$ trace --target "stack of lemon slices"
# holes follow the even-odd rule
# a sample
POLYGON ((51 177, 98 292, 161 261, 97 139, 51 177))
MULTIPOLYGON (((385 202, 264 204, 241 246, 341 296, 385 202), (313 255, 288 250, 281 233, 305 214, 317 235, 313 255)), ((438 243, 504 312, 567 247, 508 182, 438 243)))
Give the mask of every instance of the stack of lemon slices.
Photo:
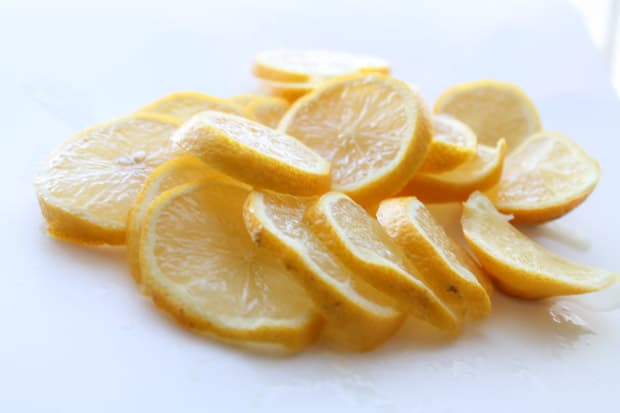
POLYGON ((280 50, 258 54, 252 70, 270 96, 244 94, 224 99, 196 92, 175 92, 147 105, 132 114, 80 131, 54 151, 36 178, 36 192, 51 236, 87 245, 126 245, 130 271, 143 292, 160 308, 190 330, 244 348, 281 352, 300 351, 322 336, 329 345, 356 351, 372 350, 394 335, 408 315, 455 336, 470 322, 482 319, 492 311, 493 285, 508 295, 529 299, 595 291, 614 283, 616 274, 567 261, 526 238, 508 221, 540 223, 563 215, 586 199, 600 179, 600 166, 575 143, 560 134, 544 131, 535 107, 525 93, 511 84, 493 81, 470 82, 448 89, 438 100, 432 112, 416 88, 389 75, 390 65, 380 58, 313 50, 280 50), (463 202, 462 228, 468 245, 461 245, 449 237, 424 204, 435 202, 463 202))
POLYGON ((390 74, 390 66, 388 62, 380 58, 347 53, 313 49, 282 49, 266 51, 258 54, 255 58, 252 70, 253 74, 259 81, 259 90, 268 95, 283 98, 292 102, 314 90, 318 85, 332 78, 342 75, 359 72, 370 72, 390 74))

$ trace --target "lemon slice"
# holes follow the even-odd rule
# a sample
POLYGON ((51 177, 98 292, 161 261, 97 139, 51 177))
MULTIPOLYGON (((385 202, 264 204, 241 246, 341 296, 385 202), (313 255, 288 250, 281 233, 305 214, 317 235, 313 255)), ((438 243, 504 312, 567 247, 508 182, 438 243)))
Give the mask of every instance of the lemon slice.
POLYGON ((268 192, 264 193, 255 191, 249 196, 245 206, 244 215, 247 228, 256 244, 282 257, 285 263, 305 288, 327 320, 325 335, 338 346, 359 351, 365 351, 375 348, 394 334, 402 324, 404 316, 395 306, 394 302, 366 283, 334 256, 302 222, 305 211, 312 199, 268 192))
POLYGON ((241 94, 229 97, 227 100, 237 105, 245 108, 249 104, 255 101, 255 100, 259 100, 264 98, 264 96, 252 93, 243 93, 245 94, 241 94))
POLYGON ((343 77, 327 82, 310 94, 295 102, 280 123, 279 130, 294 136, 326 158, 332 165, 333 189, 347 194, 364 205, 371 205, 397 192, 406 184, 423 161, 431 139, 430 118, 420 96, 407 84, 388 76, 359 74, 343 77))
POLYGON ((489 192, 489 197, 500 211, 514 215, 515 222, 539 223, 556 218, 568 212, 584 201, 597 185, 601 175, 600 167, 596 161, 590 157, 576 144, 568 138, 557 133, 547 132, 540 132, 527 139, 506 158, 502 175, 498 185, 489 192))
POLYGON ((284 99, 289 102, 294 102, 303 96, 314 90, 320 83, 294 83, 260 80, 258 87, 258 91, 268 96, 280 98, 284 99))
POLYGON ((290 105, 287 100, 281 98, 269 97, 263 97, 259 99, 255 99, 246 106, 246 110, 253 119, 262 124, 271 128, 276 129, 281 119, 288 109, 290 105))
POLYGON ((248 93, 230 97, 228 100, 243 107, 246 112, 245 116, 273 129, 277 128, 279 122, 284 114, 290 106, 289 102, 286 98, 259 95, 257 94, 248 93))
POLYGON ((433 127, 433 136, 430 147, 422 165, 417 173, 438 173, 448 171, 454 169, 474 157, 477 151, 477 139, 473 131, 466 125, 451 116, 445 115, 434 115, 432 119, 433 127))
POLYGON ((47 221, 50 236, 86 244, 124 244, 127 216, 144 182, 154 168, 166 161, 179 156, 179 151, 169 143, 170 137, 181 123, 177 119, 156 115, 137 114, 100 124, 79 132, 54 151, 35 179, 35 185, 42 212, 47 221))
POLYGON ((256 248, 244 227, 242 215, 244 202, 249 192, 249 187, 237 184, 205 181, 183 185, 161 194, 151 205, 143 222, 140 255, 143 280, 156 305, 168 313, 183 325, 195 331, 221 339, 247 343, 260 343, 286 347, 291 350, 300 350, 317 339, 323 320, 304 291, 293 279, 278 259, 264 250, 256 248))
POLYGON ((484 80, 460 84, 452 87, 445 91, 437 101, 434 109, 435 113, 443 113, 453 116, 468 125, 475 133, 479 143, 491 146, 495 146, 499 138, 506 138, 508 152, 520 144, 522 140, 541 129, 541 122, 536 108, 528 96, 520 89, 514 85, 509 83, 491 80, 484 80))
POLYGON ((494 148, 484 145, 478 145, 476 156, 453 170, 439 174, 417 173, 401 192, 401 196, 414 195, 423 202, 429 203, 452 202, 461 202, 466 200, 472 192, 478 190, 483 191, 489 189, 499 182, 502 172, 506 149, 505 140, 500 139, 494 148))
POLYGON ((208 110, 212 110, 235 114, 241 116, 249 116, 243 107, 229 100, 196 92, 176 92, 168 95, 145 106, 138 111, 140 113, 148 113, 159 114, 173 117, 185 121, 197 113, 208 110))
POLYGON ((259 53, 255 59, 252 71, 256 77, 273 81, 290 82, 301 82, 320 81, 332 77, 359 71, 389 73, 390 69, 389 63, 382 59, 373 57, 340 52, 313 49, 301 50, 291 49, 287 50, 272 50, 259 53))
POLYGON ((490 313, 491 309, 491 300, 483 285, 486 276, 467 254, 464 249, 450 238, 424 205, 414 197, 389 199, 382 202, 379 207, 377 214, 378 221, 397 244, 401 246, 407 255, 416 266, 420 272, 431 275, 425 279, 440 298, 454 308, 474 319, 480 318, 490 313))
POLYGON ((494 280, 499 289, 510 295, 530 299, 535 299, 553 296, 583 293, 599 290, 614 282, 617 276, 610 272, 573 263, 548 251, 529 239, 510 224, 507 217, 498 212, 487 198, 479 192, 474 192, 464 205, 462 220, 463 230, 466 239, 481 264, 494 280))
POLYGON ((179 129, 172 139, 179 146, 225 174, 255 186, 298 195, 310 195, 326 191, 330 186, 330 164, 315 152, 292 137, 247 119, 222 112, 208 111, 194 116, 179 129))
POLYGON ((141 283, 139 252, 140 244, 140 237, 143 219, 152 201, 164 192, 178 186, 199 180, 203 180, 212 177, 217 177, 221 179, 228 179, 193 156, 183 156, 165 163, 156 168, 147 179, 133 206, 128 215, 126 239, 128 260, 131 272, 136 282, 141 283))
POLYGON ((421 274, 407 258, 404 251, 394 242, 377 221, 367 214, 365 210, 344 194, 333 192, 321 196, 307 211, 305 221, 319 239, 325 244, 342 260, 371 285, 398 301, 399 305, 416 317, 426 321, 442 329, 457 331, 460 327, 460 318, 425 284, 433 274, 421 274))

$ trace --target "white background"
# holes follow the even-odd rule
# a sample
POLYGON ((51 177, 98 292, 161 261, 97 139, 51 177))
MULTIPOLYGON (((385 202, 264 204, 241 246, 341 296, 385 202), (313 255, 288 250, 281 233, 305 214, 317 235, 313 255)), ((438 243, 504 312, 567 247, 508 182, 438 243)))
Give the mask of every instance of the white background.
POLYGON ((124 251, 87 249, 48 239, 31 184, 38 165, 55 146, 84 126, 127 113, 172 90, 197 90, 226 97, 255 87, 249 72, 252 56, 259 50, 277 47, 322 47, 375 54, 392 61, 395 75, 417 84, 431 103, 444 88, 458 82, 488 77, 511 81, 521 86, 536 101, 546 129, 564 132, 580 144, 602 164, 603 178, 588 202, 554 224, 554 228, 576 233, 582 242, 555 241, 540 230, 530 230, 545 246, 581 262, 620 271, 617 256, 620 237, 618 181, 620 177, 619 108, 606 71, 573 9, 559 1, 532 2, 450 1, 433 2, 291 1, 146 2, 106 1, 94 5, 71 1, 39 2, 0 0, 0 176, 1 200, 0 296, 0 408, 2 412, 248 411, 465 412, 474 411, 617 412, 620 331, 617 289, 598 297, 529 304, 494 294, 495 311, 487 321, 470 327, 461 339, 452 341, 413 322, 381 349, 364 355, 338 353, 320 345, 294 358, 274 359, 241 352, 189 334, 168 321, 138 292, 127 272, 124 251))

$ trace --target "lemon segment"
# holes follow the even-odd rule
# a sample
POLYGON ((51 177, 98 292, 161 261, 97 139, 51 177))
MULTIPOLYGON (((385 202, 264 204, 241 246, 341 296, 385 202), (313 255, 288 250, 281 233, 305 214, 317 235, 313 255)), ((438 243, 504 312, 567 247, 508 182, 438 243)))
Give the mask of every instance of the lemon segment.
POLYGON ((479 192, 474 192, 464 205, 462 220, 463 231, 466 239, 482 266, 494 280, 499 289, 510 295, 528 299, 536 299, 554 296, 584 293, 598 290, 607 287, 616 280, 617 275, 605 270, 593 268, 571 262, 550 252, 528 238, 511 225, 506 216, 497 211, 489 199, 479 192))

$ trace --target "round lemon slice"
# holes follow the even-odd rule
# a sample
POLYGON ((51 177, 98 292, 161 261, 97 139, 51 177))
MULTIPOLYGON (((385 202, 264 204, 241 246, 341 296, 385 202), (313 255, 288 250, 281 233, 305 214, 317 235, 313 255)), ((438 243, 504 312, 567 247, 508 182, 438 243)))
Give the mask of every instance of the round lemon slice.
POLYGON ((368 56, 332 51, 313 49, 302 50, 298 49, 286 49, 284 50, 272 50, 259 53, 255 59, 252 71, 256 77, 267 80, 285 82, 306 82, 319 81, 332 77, 360 71, 365 72, 373 72, 390 73, 389 63, 382 59, 368 56))
POLYGON ((431 140, 431 130, 430 117, 419 94, 406 83, 384 75, 357 74, 335 79, 324 84, 308 95, 295 102, 282 119, 278 129, 295 137, 319 153, 332 164, 333 189, 347 194, 364 205, 370 205, 398 192, 411 178, 424 159, 431 140))
POLYGON ((502 175, 497 186, 488 192, 488 196, 500 211, 514 216, 516 222, 538 223, 556 218, 570 211, 586 199, 595 188, 601 176, 601 171, 597 162, 586 154, 577 144, 561 134, 549 132, 540 132, 530 137, 506 157, 502 175))
POLYGON ((222 179, 230 179, 211 168, 203 162, 192 156, 186 155, 162 164, 153 171, 146 181, 133 206, 128 215, 126 240, 128 261, 131 273, 139 284, 141 280, 139 254, 142 223, 148 209, 152 201, 164 192, 181 185, 200 180, 204 180, 211 177, 216 177, 222 179))
POLYGON ((181 155, 179 149, 169 143, 170 137, 182 122, 174 118, 147 114, 135 114, 91 127, 78 133, 54 151, 36 177, 35 185, 42 212, 47 221, 49 233, 55 237, 86 244, 123 244, 125 240, 127 217, 143 184, 154 168, 166 161, 181 155))
POLYGON ((520 144, 525 138, 541 129, 541 122, 535 106, 527 95, 516 86, 510 83, 491 80, 482 80, 465 83, 451 87, 443 93, 437 101, 434 109, 435 113, 441 113, 451 115, 469 126, 475 133, 479 143, 491 146, 495 146, 500 137, 506 139, 508 152, 520 144))
POLYGON ((310 195, 324 192, 329 189, 331 180, 330 173, 330 164, 318 154, 291 136, 276 131, 263 125, 238 116, 214 111, 207 111, 194 116, 179 129, 172 139, 177 145, 225 174, 254 186, 270 189, 281 192, 299 195, 310 195))
POLYGON ((156 305, 172 316, 180 323, 198 333, 205 334, 224 340, 240 343, 270 345, 298 351, 317 340, 323 321, 305 292, 293 279, 278 259, 266 251, 256 248, 245 229, 242 216, 243 206, 250 188, 237 184, 208 181, 182 185, 160 195, 150 206, 143 223, 140 249, 141 271, 144 282, 156 305))

